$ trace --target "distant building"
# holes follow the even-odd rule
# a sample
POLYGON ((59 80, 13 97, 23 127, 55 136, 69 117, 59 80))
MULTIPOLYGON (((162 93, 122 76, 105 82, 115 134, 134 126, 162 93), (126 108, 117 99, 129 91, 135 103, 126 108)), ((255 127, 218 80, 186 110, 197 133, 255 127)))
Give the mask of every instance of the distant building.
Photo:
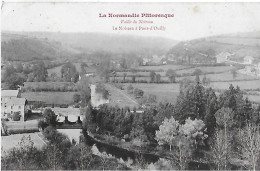
POLYGON ((2 98, 1 105, 1 113, 3 118, 7 118, 13 120, 14 116, 15 113, 18 112, 20 116, 20 120, 18 121, 24 121, 24 117, 26 112, 27 112, 27 106, 26 108, 27 102, 28 101, 24 98, 20 98, 12 97, 10 98, 2 98))
POLYGON ((222 52, 216 56, 216 63, 224 63, 228 61, 229 61, 229 57, 230 57, 234 54, 232 54, 228 52, 222 52))
POLYGON ((13 119, 14 113, 17 112, 19 113, 20 117, 20 121, 24 121, 24 115, 27 111, 27 106, 26 108, 27 102, 28 101, 24 98, 21 98, 21 94, 19 90, 2 90, 1 93, 1 113, 3 118, 13 119))
POLYGON ((244 64, 253 64, 254 58, 251 56, 248 56, 244 57, 244 64))
POLYGON ((151 60, 147 58, 143 58, 143 65, 148 65, 148 64, 150 61, 151 60))

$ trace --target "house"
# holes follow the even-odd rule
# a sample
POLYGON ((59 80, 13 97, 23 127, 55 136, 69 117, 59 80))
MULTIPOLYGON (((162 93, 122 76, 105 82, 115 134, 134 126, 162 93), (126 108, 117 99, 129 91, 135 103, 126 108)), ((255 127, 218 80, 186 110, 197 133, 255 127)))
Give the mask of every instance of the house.
POLYGON ((148 64, 150 61, 151 60, 147 58, 143 58, 143 65, 148 65, 148 64))
POLYGON ((16 121, 24 121, 24 117, 26 112, 27 112, 27 106, 26 108, 27 102, 28 101, 24 98, 11 97, 9 98, 2 98, 1 105, 1 113, 3 118, 7 118, 16 121), (17 112, 19 117, 15 119, 17 112))
POLYGON ((221 52, 220 54, 216 55, 216 63, 224 63, 230 60, 228 59, 233 55, 235 55, 228 52, 221 52))
POLYGON ((244 64, 252 64, 254 59, 252 56, 248 56, 244 57, 244 64))

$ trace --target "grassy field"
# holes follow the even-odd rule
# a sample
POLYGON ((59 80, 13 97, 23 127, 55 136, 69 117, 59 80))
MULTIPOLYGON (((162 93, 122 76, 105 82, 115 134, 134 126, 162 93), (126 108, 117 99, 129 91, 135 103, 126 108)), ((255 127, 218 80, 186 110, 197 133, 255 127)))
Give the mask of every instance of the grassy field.
POLYGON ((61 77, 61 69, 63 65, 59 66, 46 70, 48 71, 48 76, 51 76, 52 73, 56 73, 58 77, 61 77))
MULTIPOLYGON (((229 81, 244 80, 246 81, 247 80, 257 79, 257 77, 247 75, 238 73, 236 77, 234 79, 233 76, 228 70, 228 72, 217 74, 209 74, 205 75, 207 76, 205 77, 210 79, 210 81, 215 81, 213 82, 217 81, 217 82, 224 81, 231 82, 229 81)), ((179 81, 185 78, 192 80, 196 79, 195 78, 195 76, 187 76, 185 77, 177 77, 176 80, 179 81)), ((202 74, 200 77, 201 81, 202 80, 204 76, 202 74)))
MULTIPOLYGON (((179 84, 175 83, 177 84, 140 84, 136 83, 138 84, 132 84, 134 88, 138 88, 143 90, 144 92, 144 96, 151 94, 157 96, 157 102, 163 101, 162 102, 166 101, 168 102, 175 103, 178 95, 179 93, 179 84)), ((123 84, 125 88, 130 84, 123 84)))
MULTIPOLYGON (((45 145, 46 145, 44 141, 42 140, 38 134, 42 134, 40 133, 26 133, 22 134, 17 134, 6 136, 1 136, 1 145, 2 149, 1 154, 4 155, 5 155, 4 152, 8 152, 10 150, 15 147, 19 147, 18 143, 20 142, 23 137, 27 137, 26 138, 30 136, 30 137, 33 142, 35 147, 39 149, 40 149, 45 145)), ((28 144, 28 141, 26 141, 26 144, 28 144)))
POLYGON ((139 106, 138 102, 133 98, 126 93, 126 92, 121 90, 117 88, 112 85, 108 84, 105 85, 106 91, 107 89, 110 94, 109 99, 109 105, 114 106, 119 106, 121 108, 126 106, 131 108, 136 107, 138 108, 139 106))
POLYGON ((37 89, 35 88, 44 89, 42 88, 47 89, 51 89, 56 90, 54 89, 65 87, 73 90, 74 86, 75 88, 75 83, 69 82, 24 82, 24 88, 27 89, 37 89))
POLYGON ((213 66, 215 67, 211 66, 213 67, 205 66, 201 66, 203 67, 199 67, 182 70, 176 72, 179 74, 188 73, 193 73, 196 69, 200 69, 201 71, 205 73, 210 72, 222 72, 229 71, 233 69, 234 69, 234 67, 228 66, 213 66))
POLYGON ((48 104, 69 104, 73 103, 73 95, 76 93, 74 92, 24 92, 20 95, 25 98, 29 101, 40 101, 44 102, 48 104))
POLYGON ((179 69, 190 68, 190 66, 178 65, 161 65, 157 66, 139 66, 134 69, 147 70, 160 70, 167 71, 169 69, 177 70, 179 69))

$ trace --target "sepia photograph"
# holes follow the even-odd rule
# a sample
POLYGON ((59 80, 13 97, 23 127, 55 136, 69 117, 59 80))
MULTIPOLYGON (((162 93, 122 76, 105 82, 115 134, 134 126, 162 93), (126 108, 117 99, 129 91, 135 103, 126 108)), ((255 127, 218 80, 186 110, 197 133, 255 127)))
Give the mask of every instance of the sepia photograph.
POLYGON ((62 1, 52 2, 47 0, 39 2, 19 1, 2 1, 1 6, 1 170, 254 170, 260 170, 260 2, 106 2, 62 1))

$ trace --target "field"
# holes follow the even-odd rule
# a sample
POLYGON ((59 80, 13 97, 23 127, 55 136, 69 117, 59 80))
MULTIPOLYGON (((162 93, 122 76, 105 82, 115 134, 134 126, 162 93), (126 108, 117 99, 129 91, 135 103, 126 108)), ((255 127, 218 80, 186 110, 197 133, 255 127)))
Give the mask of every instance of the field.
POLYGON ((124 107, 131 107, 129 108, 137 107, 138 109, 139 105, 138 102, 133 98, 130 96, 125 92, 117 88, 112 85, 107 84, 105 85, 106 91, 107 89, 110 95, 109 98, 109 105, 113 106, 117 106, 116 105, 121 108, 124 107))
POLYGON ((41 101, 47 104, 69 104, 73 103, 73 95, 76 93, 74 92, 23 92, 21 95, 21 97, 23 97, 27 99, 29 101, 41 101))
POLYGON ((76 83, 68 82, 24 82, 24 89, 50 89, 54 90, 61 89, 65 88, 70 90, 74 90, 75 84, 76 83))
MULTIPOLYGON (((213 89, 228 89, 231 84, 238 86, 242 89, 255 89, 260 88, 260 80, 255 76, 251 76, 243 74, 237 73, 236 77, 233 77, 233 75, 230 71, 235 68, 231 66, 204 66, 191 68, 187 66, 175 65, 164 65, 160 66, 140 66, 136 69, 151 70, 157 71, 162 70, 159 72, 155 72, 161 74, 161 81, 167 81, 170 79, 165 76, 166 70, 170 68, 179 70, 175 72, 179 74, 188 73, 192 73, 197 68, 202 70, 202 72, 215 72, 215 74, 206 74, 206 78, 210 79, 211 82, 210 85, 213 89)), ((173 84, 166 84, 136 83, 132 83, 133 87, 142 89, 144 91, 144 95, 152 94, 157 96, 157 102, 163 101, 167 101, 175 103, 177 97, 179 93, 179 83, 173 84)), ((149 72, 137 72, 136 75, 144 75, 141 77, 138 76, 134 79, 137 81, 145 80, 145 81, 149 82, 150 80, 149 72)), ((125 73, 128 75, 133 75, 132 72, 118 72, 118 77, 115 78, 123 81, 123 74, 125 73)), ((180 81, 186 78, 191 80, 195 80, 195 76, 185 76, 181 77, 176 77, 176 81, 180 81)), ((248 95, 249 99, 255 102, 259 100, 260 96, 254 95, 248 95)), ((126 77, 126 80, 132 80, 132 77, 126 77)), ((123 84, 125 89, 129 83, 123 84)), ((201 75, 200 77, 201 81, 204 76, 201 75)))
MULTIPOLYGON (((138 84, 132 84, 133 87, 136 88, 142 89, 144 92, 144 96, 151 94, 157 96, 157 102, 161 102, 160 101, 164 102, 164 101, 168 102, 175 103, 178 95, 179 93, 179 84, 145 84, 139 83, 141 84, 136 83, 138 84)), ((123 84, 125 88, 130 84, 123 84)))
POLYGON ((167 71, 169 69, 177 70, 181 69, 190 68, 190 66, 178 65, 161 65, 157 66, 139 66, 134 69, 147 70, 153 70, 157 71, 155 70, 160 70, 167 71))
POLYGON ((212 72, 222 72, 229 71, 235 68, 231 66, 218 66, 212 67, 204 66, 202 67, 197 67, 183 70, 177 71, 178 74, 189 73, 193 73, 196 69, 200 69, 203 73, 212 72))
MULTIPOLYGON (((27 137, 26 138, 30 136, 30 137, 33 142, 35 147, 39 149, 41 149, 46 143, 41 139, 39 134, 42 134, 40 133, 25 133, 23 134, 15 134, 7 136, 1 136, 1 144, 2 150, 1 154, 4 155, 5 155, 4 152, 8 152, 11 149, 18 146, 18 144, 21 140, 23 137, 27 137)), ((26 141, 27 143, 25 144, 28 144, 28 142, 26 141)))
POLYGON ((63 65, 59 66, 46 70, 48 71, 48 76, 51 76, 52 73, 56 73, 58 77, 61 77, 61 69, 63 65))

